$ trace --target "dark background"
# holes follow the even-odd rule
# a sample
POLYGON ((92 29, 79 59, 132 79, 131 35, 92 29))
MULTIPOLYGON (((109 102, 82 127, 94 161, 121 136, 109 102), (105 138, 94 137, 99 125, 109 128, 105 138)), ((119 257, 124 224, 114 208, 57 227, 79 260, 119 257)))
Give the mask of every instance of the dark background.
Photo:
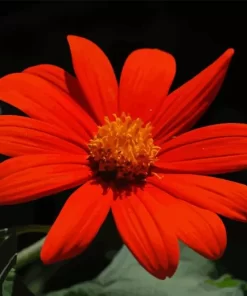
MULTIPOLYGON (((71 34, 82 36, 90 39, 99 45, 106 53, 110 59, 118 77, 124 61, 129 53, 137 48, 148 47, 155 47, 168 51, 176 57, 178 71, 173 88, 178 86, 196 74, 214 60, 229 47, 235 48, 236 52, 226 80, 220 93, 215 102, 199 123, 199 125, 207 125, 222 122, 247 122, 246 90, 247 84, 247 47, 246 38, 247 26, 246 11, 243 2, 165 2, 145 1, 131 2, 109 1, 95 2, 69 1, 17 2, 11 1, 0 3, 0 76, 13 72, 17 72, 35 64, 48 63, 57 65, 73 73, 66 35, 71 34)), ((73 278, 68 278, 62 267, 58 279, 53 281, 51 288, 59 288, 62 281, 67 286, 79 280, 86 280, 95 276, 108 262, 104 255, 108 250, 117 250, 121 245, 110 216, 101 232, 92 245, 84 254, 69 263, 74 273, 73 278), (79 277, 75 276, 80 269, 79 277)), ((30 224, 51 224, 70 192, 66 192, 61 194, 24 205, 0 208, 0 226, 4 227, 8 226, 30 224)), ((236 276, 247 280, 247 274, 245 268, 247 261, 246 249, 247 245, 247 225, 231 221, 225 220, 229 237, 228 247, 222 262, 225 269, 236 276)), ((247 184, 247 172, 230 174, 222 177, 247 184)), ((30 235, 21 237, 19 248, 22 248, 32 241, 36 240, 39 236, 30 235)), ((2 114, 22 114, 17 110, 1 102, 2 114)))

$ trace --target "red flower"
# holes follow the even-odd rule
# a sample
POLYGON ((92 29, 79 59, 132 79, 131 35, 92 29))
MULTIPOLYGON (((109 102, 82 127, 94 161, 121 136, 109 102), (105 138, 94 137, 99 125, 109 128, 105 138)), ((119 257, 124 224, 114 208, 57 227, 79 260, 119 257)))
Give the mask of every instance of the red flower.
POLYGON ((105 55, 94 43, 80 37, 68 36, 76 78, 56 66, 42 65, 31 67, 22 72, 8 75, 0 80, 0 99, 24 111, 30 118, 10 115, 0 116, 0 153, 13 157, 0 164, 0 202, 4 205, 26 202, 73 187, 83 185, 70 196, 48 234, 40 256, 45 264, 73 257, 85 250, 95 236, 110 210, 113 214, 116 224, 124 242, 144 268, 159 279, 174 275, 179 259, 178 239, 182 241, 197 252, 211 259, 218 259, 226 248, 226 234, 224 226, 217 214, 241 221, 247 220, 247 186, 208 176, 247 168, 247 125, 234 123, 214 125, 188 131, 206 110, 219 91, 234 51, 230 48, 212 64, 192 79, 168 95, 176 70, 175 60, 170 54, 156 49, 143 49, 134 51, 126 60, 121 76, 119 87, 110 63, 105 55))

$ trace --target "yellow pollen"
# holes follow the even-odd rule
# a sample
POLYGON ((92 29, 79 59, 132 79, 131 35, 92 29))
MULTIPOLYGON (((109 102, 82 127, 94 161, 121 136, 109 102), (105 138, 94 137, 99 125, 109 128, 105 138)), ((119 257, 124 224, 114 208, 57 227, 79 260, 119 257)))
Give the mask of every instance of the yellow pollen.
POLYGON ((149 174, 150 168, 157 159, 157 155, 160 148, 154 145, 151 131, 153 126, 149 123, 144 126, 142 120, 138 118, 134 120, 129 116, 128 116, 123 113, 119 118, 114 114, 115 120, 110 121, 108 117, 105 117, 105 125, 98 127, 98 133, 90 141, 88 146, 89 148, 90 159, 97 165, 97 172, 113 172, 116 179, 125 179, 132 180, 139 177, 145 177, 149 174))

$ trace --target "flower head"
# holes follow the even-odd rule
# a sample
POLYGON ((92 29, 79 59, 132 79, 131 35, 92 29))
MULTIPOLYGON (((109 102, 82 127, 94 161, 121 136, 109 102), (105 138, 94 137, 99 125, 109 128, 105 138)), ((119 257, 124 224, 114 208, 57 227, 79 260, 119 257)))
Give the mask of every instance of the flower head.
POLYGON ((106 217, 111 210, 123 241, 145 269, 158 278, 163 279, 175 273, 179 259, 179 240, 207 258, 216 259, 222 255, 226 246, 226 233, 224 225, 217 214, 241 221, 247 221, 247 186, 209 176, 243 169, 247 167, 247 125, 235 123, 214 125, 190 130, 215 98, 222 84, 234 51, 230 48, 214 62, 196 76, 174 91, 168 93, 176 71, 175 59, 168 53, 155 49, 142 49, 134 51, 125 61, 119 85, 109 60, 92 41, 70 35, 68 39, 76 78, 54 65, 40 65, 28 68, 21 73, 10 74, 0 79, 0 99, 27 113, 28 117, 5 115, 0 117, 0 153, 12 157, 0 164, 0 203, 4 205, 26 202, 73 187, 80 186, 68 199, 48 234, 41 252, 41 258, 45 264, 70 258, 84 251, 94 238, 106 217))

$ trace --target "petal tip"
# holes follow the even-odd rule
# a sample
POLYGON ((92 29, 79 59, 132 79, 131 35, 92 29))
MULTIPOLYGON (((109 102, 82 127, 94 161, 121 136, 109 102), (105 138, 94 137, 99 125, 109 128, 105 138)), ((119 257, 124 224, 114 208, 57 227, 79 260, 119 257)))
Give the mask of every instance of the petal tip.
POLYGON ((224 54, 226 57, 230 58, 234 55, 235 51, 233 48, 230 48, 226 50, 224 54))
POLYGON ((97 46, 94 42, 86 38, 80 36, 72 35, 67 35, 67 40, 69 44, 70 45, 74 46, 74 47, 80 44, 81 46, 82 42, 84 46, 92 45, 95 46, 95 45, 97 46))
POLYGON ((75 42, 79 40, 84 39, 80 37, 75 35, 67 35, 67 40, 70 45, 71 42, 75 42))
POLYGON ((52 262, 52 261, 49 255, 48 256, 46 251, 44 251, 44 246, 41 250, 40 254, 40 258, 43 264, 46 265, 51 264, 52 262))
POLYGON ((81 38, 75 35, 69 34, 71 35, 67 35, 67 40, 78 38, 81 38))
POLYGON ((59 260, 59 259, 55 257, 53 252, 52 251, 50 247, 48 249, 47 245, 44 244, 41 250, 40 254, 40 258, 42 262, 44 265, 48 265, 53 264, 61 260, 59 260))

